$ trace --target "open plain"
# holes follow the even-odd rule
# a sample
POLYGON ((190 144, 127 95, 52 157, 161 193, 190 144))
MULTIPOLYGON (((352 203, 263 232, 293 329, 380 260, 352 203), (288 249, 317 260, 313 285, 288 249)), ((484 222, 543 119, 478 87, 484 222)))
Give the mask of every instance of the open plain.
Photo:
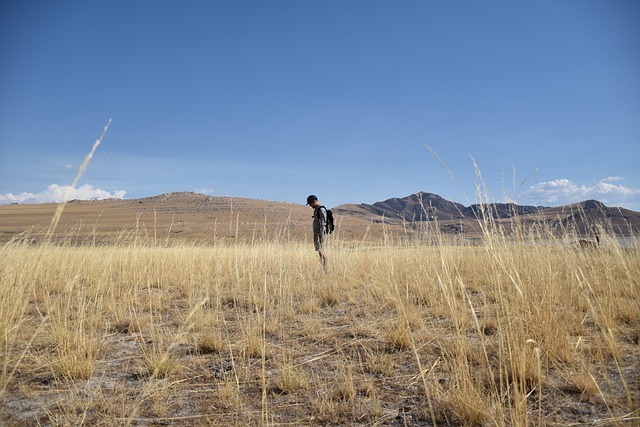
MULTIPOLYGON (((157 243, 177 240, 203 243, 251 241, 257 238, 302 240, 309 237, 312 210, 300 204, 228 197, 215 197, 192 193, 171 193, 147 198, 130 200, 73 200, 66 204, 56 228, 51 233, 56 241, 66 241, 73 240, 74 244, 99 244, 121 243, 130 239, 146 239, 157 243)), ((27 233, 31 239, 40 240, 48 231, 59 204, 17 204, 0 206, 0 241, 5 242, 27 233)), ((372 237, 379 238, 385 230, 398 231, 396 224, 383 227, 382 220, 372 221, 367 217, 340 216, 339 232, 348 240, 372 237)))
POLYGON ((337 232, 328 241, 329 267, 323 272, 310 241, 311 210, 303 205, 183 194, 136 200, 68 203, 55 230, 48 230, 57 205, 3 206, 0 251, 0 425, 124 425, 612 425, 636 425, 640 420, 640 256, 636 239, 624 246, 599 223, 600 245, 586 248, 577 245, 576 235, 528 226, 514 218, 508 234, 489 217, 464 226, 468 236, 446 235, 437 227, 339 215, 337 232))

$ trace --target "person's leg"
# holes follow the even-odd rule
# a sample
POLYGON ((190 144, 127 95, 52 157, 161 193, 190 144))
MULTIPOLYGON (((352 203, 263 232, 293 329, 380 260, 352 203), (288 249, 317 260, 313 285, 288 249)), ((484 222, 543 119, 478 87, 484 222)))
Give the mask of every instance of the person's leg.
POLYGON ((326 262, 326 257, 323 251, 321 250, 318 251, 318 252, 321 263, 324 269, 326 269, 327 261, 326 262))
POLYGON ((324 252, 323 246, 323 241, 321 240, 321 236, 314 236, 314 242, 315 248, 318 253, 322 265, 326 270, 326 258, 324 252))

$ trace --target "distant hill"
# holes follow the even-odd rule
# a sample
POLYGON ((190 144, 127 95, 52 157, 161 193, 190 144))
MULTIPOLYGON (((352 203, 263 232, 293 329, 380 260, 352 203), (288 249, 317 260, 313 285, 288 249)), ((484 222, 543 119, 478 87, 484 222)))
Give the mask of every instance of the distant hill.
MULTIPOLYGON (((205 242, 228 241, 258 241, 262 239, 281 240, 309 238, 311 233, 312 211, 309 207, 300 204, 224 196, 211 196, 188 192, 176 192, 138 199, 74 200, 67 203, 54 234, 56 239, 82 244, 95 242, 110 243, 124 239, 140 241, 188 240, 205 242)), ((41 204, 22 204, 0 205, 0 242, 5 242, 22 235, 36 241, 43 239, 59 204, 45 203, 41 204)), ((371 227, 369 218, 345 215, 337 218, 340 235, 346 239, 359 239, 366 235, 375 237, 384 231, 378 226, 371 227)))
POLYGON ((568 231, 572 231, 582 235, 592 235, 599 226, 608 232, 618 235, 640 234, 640 213, 623 208, 609 207, 596 200, 588 200, 578 203, 557 207, 531 206, 506 203, 474 204, 466 207, 459 203, 449 201, 433 193, 420 192, 401 198, 393 198, 371 204, 349 204, 339 206, 333 209, 336 213, 364 218, 368 217, 371 221, 395 224, 404 222, 417 223, 437 221, 442 231, 460 234, 471 231, 478 233, 478 220, 489 220, 498 225, 509 225, 515 217, 519 224, 529 225, 539 224, 551 227, 559 233, 568 231))
POLYGON ((449 201, 435 194, 421 192, 402 198, 393 198, 381 202, 377 202, 370 206, 370 211, 374 213, 383 214, 388 217, 392 217, 396 216, 406 221, 417 221, 431 220, 437 218, 456 219, 464 217, 464 206, 458 203, 449 201))
MULTIPOLYGON (((310 239, 312 213, 310 207, 299 204, 223 196, 209 196, 196 193, 179 192, 138 199, 122 199, 71 201, 67 204, 54 234, 56 239, 68 241, 73 240, 73 244, 108 243, 122 240, 153 241, 178 239, 204 242, 273 240, 310 239)), ((345 240, 375 239, 383 235, 409 237, 414 233, 422 234, 425 226, 432 231, 435 226, 441 233, 459 238, 479 238, 487 227, 499 227, 504 233, 511 233, 516 226, 531 230, 537 229, 551 230, 559 235, 568 233, 588 237, 603 227, 607 233, 619 235, 640 235, 640 213, 622 208, 607 207, 599 201, 591 200, 559 207, 521 206, 510 203, 476 204, 469 206, 447 200, 433 193, 421 192, 400 198, 393 198, 371 204, 345 204, 332 208, 336 221, 336 235, 345 240)), ((0 242, 4 242, 25 234, 35 241, 43 238, 58 205, 57 203, 0 205, 0 242)))
POLYGON ((475 204, 465 208, 464 213, 465 218, 482 218, 484 214, 488 215, 495 219, 510 218, 531 214, 545 209, 547 209, 541 206, 521 206, 514 203, 494 203, 485 205, 475 204))
POLYGON ((398 219, 409 222, 416 221, 449 220, 469 219, 474 220, 482 217, 482 212, 486 212, 490 216, 497 219, 529 214, 545 209, 544 207, 526 206, 521 206, 511 203, 507 204, 499 203, 484 205, 475 204, 467 207, 461 204, 447 200, 433 193, 420 192, 401 198, 393 198, 370 205, 366 204, 354 205, 342 205, 335 208, 337 212, 365 214, 365 212, 374 215, 387 218, 391 220, 398 219))
POLYGON ((594 227, 603 227, 607 232, 618 235, 636 235, 640 234, 640 212, 617 207, 608 207, 596 200, 587 200, 579 203, 550 208, 546 208, 540 211, 540 216, 544 222, 558 228, 563 229, 570 227, 575 227, 576 231, 584 235, 594 234, 594 227))

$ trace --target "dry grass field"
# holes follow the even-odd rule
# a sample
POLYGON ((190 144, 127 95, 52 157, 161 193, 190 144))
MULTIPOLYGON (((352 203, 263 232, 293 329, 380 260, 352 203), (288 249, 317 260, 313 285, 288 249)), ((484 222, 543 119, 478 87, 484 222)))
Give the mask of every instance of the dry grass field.
POLYGON ((640 418, 640 258, 637 242, 621 247, 616 239, 602 234, 599 248, 580 248, 572 238, 552 237, 552 233, 523 231, 515 240, 486 230, 479 244, 453 243, 436 232, 423 231, 420 238, 406 239, 400 234, 356 232, 332 235, 328 245, 329 268, 323 272, 308 235, 288 233, 291 227, 309 228, 310 210, 301 211, 276 228, 264 213, 262 222, 226 213, 229 220, 221 228, 212 214, 204 234, 220 238, 178 239, 175 218, 158 220, 157 206, 143 224, 97 234, 93 224, 60 230, 49 242, 38 227, 0 246, 0 424, 13 426, 289 425, 638 425, 640 418), (247 233, 238 233, 244 223, 247 233))

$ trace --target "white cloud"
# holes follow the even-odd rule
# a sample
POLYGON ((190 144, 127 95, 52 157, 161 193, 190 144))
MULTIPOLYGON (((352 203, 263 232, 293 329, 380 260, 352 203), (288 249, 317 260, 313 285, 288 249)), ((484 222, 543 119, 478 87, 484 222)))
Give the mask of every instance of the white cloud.
POLYGON ((50 184, 45 191, 38 193, 31 193, 25 192, 15 195, 11 193, 0 195, 0 204, 15 203, 36 203, 59 202, 66 200, 96 200, 112 198, 123 199, 126 193, 126 190, 117 190, 112 193, 102 189, 96 188, 89 184, 85 184, 77 188, 71 189, 70 186, 63 186, 56 184, 50 184))
POLYGON ((633 189, 623 185, 613 183, 624 180, 623 178, 614 176, 605 178, 591 185, 579 185, 567 179, 558 179, 550 181, 542 182, 530 187, 524 191, 523 198, 527 200, 531 203, 545 205, 559 205, 578 202, 589 199, 595 199, 600 201, 609 206, 618 206, 627 207, 634 209, 640 202, 640 189, 633 189))
POLYGON ((214 192, 212 188, 198 188, 200 189, 195 189, 194 192, 201 194, 207 195, 209 196, 213 195, 214 192))
POLYGON ((73 164, 68 162, 67 163, 61 164, 50 165, 45 167, 45 171, 57 173, 69 171, 73 169, 73 164))
POLYGON ((608 177, 601 180, 601 182, 614 182, 624 180, 624 178, 623 177, 615 176, 611 176, 613 177, 608 177))

